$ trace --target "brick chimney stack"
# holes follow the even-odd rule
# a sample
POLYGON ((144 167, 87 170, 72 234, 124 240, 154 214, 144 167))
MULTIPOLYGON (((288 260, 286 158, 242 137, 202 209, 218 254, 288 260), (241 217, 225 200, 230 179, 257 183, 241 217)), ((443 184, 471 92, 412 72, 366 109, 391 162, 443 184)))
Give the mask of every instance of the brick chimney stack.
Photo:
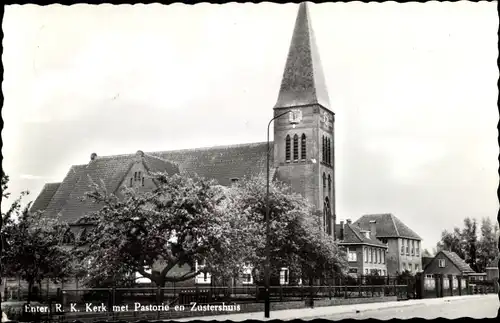
POLYGON ((373 220, 371 221, 370 222, 370 234, 372 237, 376 237, 376 222, 377 221, 373 220))
POLYGON ((347 218, 346 223, 350 225, 351 223, 352 225, 352 223, 351 219, 348 219, 347 218))

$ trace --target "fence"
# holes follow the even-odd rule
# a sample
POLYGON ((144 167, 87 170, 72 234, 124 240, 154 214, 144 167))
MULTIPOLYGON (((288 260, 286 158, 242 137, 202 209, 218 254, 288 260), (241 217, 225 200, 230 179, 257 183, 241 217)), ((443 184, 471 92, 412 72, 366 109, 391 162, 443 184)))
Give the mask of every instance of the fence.
POLYGON ((416 279, 417 289, 417 298, 434 298, 477 294, 498 293, 498 283, 494 281, 472 281, 466 276, 445 275, 439 274, 435 274, 431 275, 417 275, 416 279))

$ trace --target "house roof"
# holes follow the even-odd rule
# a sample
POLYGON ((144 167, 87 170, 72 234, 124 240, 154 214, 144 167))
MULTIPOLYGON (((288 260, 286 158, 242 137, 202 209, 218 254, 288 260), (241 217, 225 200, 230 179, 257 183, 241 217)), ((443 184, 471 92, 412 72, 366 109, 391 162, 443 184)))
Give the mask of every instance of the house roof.
POLYGON ((422 269, 424 269, 424 271, 426 267, 431 263, 434 258, 435 257, 424 257, 423 255, 422 260, 422 269))
POLYGON ((103 183, 107 192, 116 193, 120 185, 123 181, 127 173, 135 162, 142 162, 147 170, 153 172, 166 172, 169 174, 179 173, 178 167, 172 163, 161 159, 155 156, 150 156, 139 151, 137 154, 97 157, 92 160, 86 165, 77 165, 72 167, 46 207, 45 212, 48 216, 60 215, 62 220, 71 223, 75 223, 84 215, 89 212, 96 211, 102 206, 90 201, 82 201, 82 199, 91 188, 92 183, 103 183))
POLYGON ((444 254, 461 272, 466 273, 474 273, 475 271, 461 258, 454 252, 442 250, 440 253, 444 254))
POLYGON ((371 221, 375 220, 376 222, 377 238, 406 238, 418 240, 422 240, 422 238, 402 222, 402 221, 392 214, 387 213, 385 214, 372 214, 364 215, 354 223, 363 229, 369 229, 371 221))
POLYGON ((30 209, 31 212, 35 212, 41 210, 45 210, 54 195, 59 187, 61 183, 49 183, 45 184, 40 193, 33 203, 30 209))
POLYGON ((311 20, 306 3, 301 3, 298 12, 293 33, 277 102, 274 108, 282 108, 314 104, 319 104, 328 109, 330 109, 329 97, 314 34, 311 24, 311 20))
MULTIPOLYGON (((154 152, 148 153, 150 154, 172 162, 179 166, 180 172, 194 173, 206 178, 215 179, 220 185, 229 186, 232 178, 236 178, 241 179, 255 175, 266 173, 266 162, 267 142, 261 142, 259 143, 254 143, 224 146, 219 146, 203 148, 189 149, 170 151, 154 152)), ((273 165, 273 142, 270 142, 270 165, 273 165)), ((275 175, 275 169, 271 169, 270 175, 273 179, 275 175)))
POLYGON ((374 236, 370 234, 368 238, 364 233, 361 232, 360 228, 352 224, 344 224, 344 239, 339 244, 364 244, 377 246, 382 247, 388 247, 380 241, 374 236))

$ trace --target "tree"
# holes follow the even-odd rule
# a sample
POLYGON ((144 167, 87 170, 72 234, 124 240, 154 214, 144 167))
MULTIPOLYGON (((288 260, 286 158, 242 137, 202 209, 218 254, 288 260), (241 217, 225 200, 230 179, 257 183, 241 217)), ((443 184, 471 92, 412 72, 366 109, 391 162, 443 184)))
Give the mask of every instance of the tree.
POLYGON ((465 251, 463 237, 462 233, 458 227, 455 227, 452 233, 445 230, 442 233, 441 239, 438 243, 436 249, 437 252, 444 250, 454 252, 463 259, 465 259, 465 251))
POLYGON ((477 268, 479 272, 484 272, 486 267, 499 253, 497 245, 498 241, 498 230, 496 230, 498 224, 493 226, 490 218, 483 218, 481 224, 481 229, 480 227, 481 234, 480 238, 478 242, 477 261, 477 268))
MULTIPOLYGON (((90 225, 87 239, 79 243, 78 257, 81 263, 86 266, 88 278, 100 281, 112 278, 121 277, 138 272, 159 287, 164 287, 167 282, 178 282, 191 279, 202 271, 194 271, 194 262, 199 261, 224 258, 228 250, 220 247, 226 245, 230 235, 229 227, 224 221, 228 217, 223 215, 224 190, 214 182, 195 176, 189 177, 183 174, 171 175, 157 173, 153 175, 158 187, 149 192, 139 192, 126 187, 120 196, 107 193, 102 185, 94 183, 93 188, 85 197, 102 206, 101 210, 86 215, 80 223, 90 225), (179 275, 168 274, 176 266, 186 266, 190 269, 179 275)), ((161 302, 163 293, 159 293, 157 301, 161 302)), ((206 272, 212 267, 208 266, 206 272)))
POLYGON ((464 257, 465 262, 469 264, 472 269, 478 271, 477 264, 477 246, 478 242, 477 231, 477 220, 466 217, 464 220, 464 228, 462 232, 462 239, 464 247, 465 259, 464 257))
MULTIPOLYGON (((271 271, 272 281, 278 280, 281 267, 289 268, 291 284, 301 278, 318 278, 326 272, 345 272, 347 267, 345 254, 332 238, 322 231, 318 216, 314 215, 310 204, 299 194, 293 193, 288 185, 278 182, 271 182, 270 187, 269 203, 271 232, 270 239, 271 271)), ((261 176, 256 176, 240 181, 232 190, 231 209, 238 214, 244 214, 250 235, 245 241, 248 247, 244 261, 253 265, 256 281, 262 282, 264 272, 266 237, 265 217, 266 211, 266 185, 265 178, 261 176)))
MULTIPOLYGON (((69 227, 56 219, 44 217, 42 212, 29 213, 30 202, 26 207, 21 208, 21 198, 28 193, 23 193, 19 198, 15 200, 6 213, 2 213, 2 257, 2 277, 17 276, 28 282, 28 304, 31 300, 32 288, 36 282, 40 284, 43 279, 50 278, 56 280, 68 277, 73 270, 71 253, 61 245, 69 227)), ((9 178, 3 174, 2 179, 2 197, 7 199, 10 195, 7 191, 9 178)))
POLYGON ((422 257, 431 257, 434 255, 426 249, 424 249, 422 253, 422 257))

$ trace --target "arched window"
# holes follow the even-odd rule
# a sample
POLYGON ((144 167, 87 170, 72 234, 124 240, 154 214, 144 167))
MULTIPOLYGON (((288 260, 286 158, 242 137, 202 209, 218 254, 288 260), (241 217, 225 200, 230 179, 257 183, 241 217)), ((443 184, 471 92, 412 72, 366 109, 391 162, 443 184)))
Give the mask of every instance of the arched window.
POLYGON ((75 239, 74 234, 70 231, 72 230, 69 230, 64 234, 63 239, 63 243, 66 244, 70 244, 74 243, 75 239))
POLYGON ((324 226, 326 233, 331 234, 332 230, 331 223, 331 216, 330 203, 328 197, 326 197, 324 203, 324 218, 325 226, 324 226))
POLYGON ((286 138, 286 148, 285 146, 286 152, 285 150, 286 158, 285 156, 286 161, 290 161, 291 153, 290 155, 291 143, 290 135, 287 135, 286 138))
POLYGON ((297 161, 299 158, 299 141, 298 136, 299 135, 295 134, 293 140, 293 155, 294 161, 297 161))
POLYGON ((332 183, 331 175, 329 173, 328 178, 328 189, 329 193, 331 191, 331 187, 332 183))
POLYGON ((330 164, 331 164, 331 156, 330 152, 331 154, 330 145, 330 140, 328 137, 327 142, 327 163, 330 164))
POLYGON ((304 160, 306 159, 306 135, 304 134, 302 134, 301 141, 301 159, 304 160))
POLYGON ((325 139, 326 139, 324 135, 322 138, 322 161, 325 162, 326 162, 326 152, 325 139))
POLYGON ((323 173, 323 189, 326 189, 326 175, 327 174, 323 173))

